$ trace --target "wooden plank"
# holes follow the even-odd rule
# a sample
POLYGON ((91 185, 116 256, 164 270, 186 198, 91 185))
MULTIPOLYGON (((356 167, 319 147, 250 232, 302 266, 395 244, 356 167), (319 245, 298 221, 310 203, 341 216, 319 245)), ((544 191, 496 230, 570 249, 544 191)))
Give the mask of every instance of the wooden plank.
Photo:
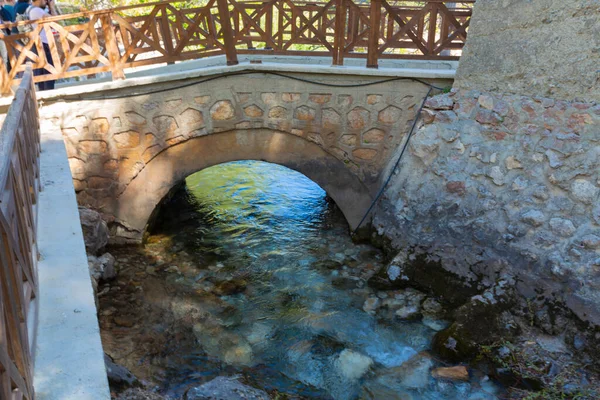
POLYGON ((380 29, 382 0, 371 0, 370 17, 370 25, 368 47, 367 64, 367 68, 378 68, 378 61, 379 37, 380 29))
POLYGON ((229 8, 226 0, 217 0, 218 9, 219 13, 219 19, 221 26, 223 37, 225 52, 227 61, 227 65, 236 65, 239 63, 238 60, 235 45, 234 37, 230 19, 229 8))
POLYGON ((161 16, 159 21, 160 25, 160 35, 162 39, 163 44, 168 55, 173 55, 173 39, 171 35, 168 12, 166 5, 161 8, 161 16))
POLYGON ((428 32, 427 51, 428 52, 424 54, 431 56, 435 54, 434 51, 435 47, 437 28, 438 4, 434 3, 427 4, 429 11, 429 23, 428 32))
POLYGON ((335 14, 335 28, 333 60, 333 65, 343 65, 343 60, 345 45, 346 17, 345 0, 336 0, 335 7, 336 7, 335 14))
POLYGON ((124 79, 125 77, 121 64, 121 59, 116 39, 112 25, 112 19, 110 15, 103 15, 100 19, 102 29, 105 39, 105 46, 108 56, 109 65, 113 80, 124 79))

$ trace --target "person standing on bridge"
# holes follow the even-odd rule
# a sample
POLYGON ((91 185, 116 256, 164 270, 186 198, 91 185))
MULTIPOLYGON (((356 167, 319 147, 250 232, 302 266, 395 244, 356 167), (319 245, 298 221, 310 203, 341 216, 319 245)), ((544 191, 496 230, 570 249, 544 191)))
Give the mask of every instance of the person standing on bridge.
MULTIPOLYGON (((53 15, 57 15, 55 7, 54 0, 34 0, 31 4, 31 8, 29 9, 28 14, 30 20, 38 20, 49 17, 53 15), (44 10, 48 6, 48 12, 44 10)), ((52 57, 45 30, 40 31, 40 36, 46 60, 50 65, 54 66, 52 57)), ((55 80, 48 80, 50 81, 39 82, 38 85, 40 91, 45 90, 53 90, 55 85, 55 80)), ((34 69, 34 75, 38 76, 45 75, 49 73, 46 69, 42 68, 34 69)), ((34 29, 38 25, 34 24, 34 29)))

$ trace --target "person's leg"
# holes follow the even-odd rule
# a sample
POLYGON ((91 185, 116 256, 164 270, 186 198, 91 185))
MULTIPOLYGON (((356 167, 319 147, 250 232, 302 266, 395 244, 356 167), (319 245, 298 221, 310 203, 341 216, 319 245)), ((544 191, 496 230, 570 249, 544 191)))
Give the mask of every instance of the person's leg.
MULTIPOLYGON (((52 66, 54 66, 52 56, 50 50, 49 45, 45 43, 42 43, 44 50, 46 61, 52 66)), ((41 90, 53 90, 55 85, 55 80, 44 81, 44 89, 41 90)), ((44 74, 49 74, 49 72, 45 70, 44 69, 44 74)))
POLYGON ((3 40, 0 40, 0 57, 2 58, 2 62, 3 62, 5 66, 9 66, 8 59, 8 54, 6 46, 3 40))
MULTIPOLYGON (((39 76, 44 74, 44 69, 42 68, 34 68, 33 71, 33 76, 39 76)), ((35 43, 31 48, 31 52, 35 54, 36 55, 38 55, 37 47, 35 43)), ((37 83, 38 90, 44 90, 43 88, 44 82, 41 82, 37 83)), ((33 63, 33 60, 29 59, 27 60, 33 63)))

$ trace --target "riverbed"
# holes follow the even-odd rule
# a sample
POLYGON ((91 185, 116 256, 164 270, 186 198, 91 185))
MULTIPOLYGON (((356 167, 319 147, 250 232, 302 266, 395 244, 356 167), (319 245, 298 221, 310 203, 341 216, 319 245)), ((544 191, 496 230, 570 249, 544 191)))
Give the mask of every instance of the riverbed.
POLYGON ((190 389, 219 376, 237 376, 242 383, 267 391, 272 398, 370 399, 495 399, 500 389, 482 373, 473 370, 466 378, 457 380, 434 378, 432 371, 444 365, 429 350, 433 335, 445 326, 443 305, 415 290, 376 291, 368 286, 368 281, 386 262, 384 254, 370 245, 353 243, 343 215, 322 189, 303 175, 279 166, 262 162, 244 161, 215 166, 193 175, 164 203, 143 247, 123 247, 109 250, 117 259, 118 278, 99 287, 101 332, 105 351, 139 378, 143 385, 167 397, 180 399, 190 389))

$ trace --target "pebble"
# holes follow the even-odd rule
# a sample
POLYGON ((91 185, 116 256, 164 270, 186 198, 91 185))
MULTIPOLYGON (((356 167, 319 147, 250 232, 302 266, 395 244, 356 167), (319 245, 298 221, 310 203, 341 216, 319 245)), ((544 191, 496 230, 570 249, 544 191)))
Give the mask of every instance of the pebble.
POLYGON ((364 311, 371 314, 374 314, 380 304, 380 299, 376 297, 370 297, 364 302, 363 309, 364 311))
POLYGON ((464 366, 455 366, 451 367, 442 367, 434 369, 431 374, 434 378, 439 379, 467 381, 469 380, 469 374, 467 368, 464 366))

